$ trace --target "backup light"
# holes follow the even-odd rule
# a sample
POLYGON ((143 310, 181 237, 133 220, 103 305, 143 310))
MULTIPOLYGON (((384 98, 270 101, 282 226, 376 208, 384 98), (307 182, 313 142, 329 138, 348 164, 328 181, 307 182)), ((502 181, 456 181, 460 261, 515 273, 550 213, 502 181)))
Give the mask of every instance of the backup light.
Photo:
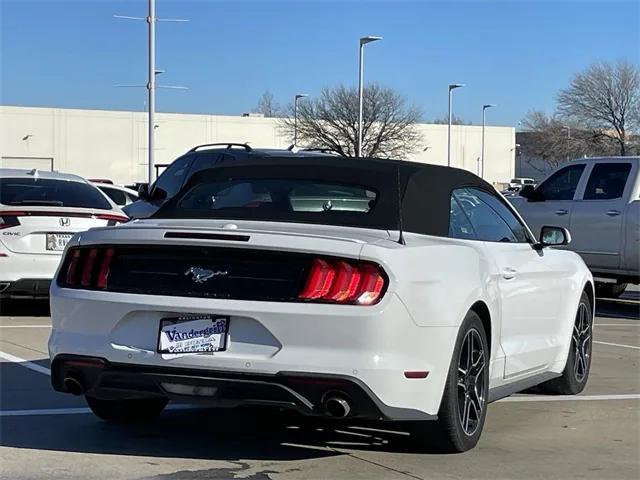
POLYGON ((353 263, 342 260, 333 261, 316 258, 312 261, 311 268, 304 287, 298 298, 303 300, 320 301, 343 304, 371 305, 377 303, 381 297, 386 284, 385 278, 379 266, 372 263, 353 263))

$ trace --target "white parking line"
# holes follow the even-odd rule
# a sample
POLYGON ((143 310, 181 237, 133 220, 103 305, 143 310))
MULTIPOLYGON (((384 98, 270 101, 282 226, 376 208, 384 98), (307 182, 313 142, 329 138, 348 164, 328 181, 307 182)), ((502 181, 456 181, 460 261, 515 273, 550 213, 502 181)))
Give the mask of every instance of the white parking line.
MULTIPOLYGON (((547 402, 570 401, 601 401, 624 400, 640 400, 640 394, 616 394, 612 395, 587 395, 573 396, 569 395, 549 396, 517 396, 509 397, 499 400, 498 403, 503 402, 547 402)), ((84 407, 77 408, 63 408, 41 409, 15 410, 0 410, 0 417, 25 416, 62 415, 67 415, 86 414, 91 413, 91 409, 84 407)), ((173 404, 167 406, 166 410, 193 410, 207 408, 197 405, 173 404)), ((366 431, 404 434, 406 433, 378 429, 353 426, 353 428, 366 431)))
POLYGON ((52 327, 49 325, 0 325, 0 328, 46 328, 50 329, 52 327))
MULTIPOLYGON (((87 414, 92 412, 88 407, 78 407, 76 408, 62 408, 40 409, 12 410, 0 410, 0 417, 21 416, 31 416, 54 415, 66 415, 87 414)), ((167 405, 166 410, 190 410, 203 409, 203 406, 180 404, 167 405)))
POLYGON ((21 366, 45 375, 50 375, 51 371, 47 368, 27 360, 10 354, 2 351, 0 351, 0 358, 17 364, 21 366))
POLYGON ((0 417, 19 416, 26 416, 49 415, 59 415, 82 414, 91 413, 91 409, 85 407, 83 408, 66 408, 44 409, 18 410, 12 410, 0 411, 0 417))
POLYGON ((640 400, 640 394, 614 394, 612 395, 579 395, 575 396, 571 395, 545 396, 514 396, 505 398, 498 401, 499 402, 544 402, 567 401, 599 401, 622 400, 640 400))
POLYGON ((640 322, 635 321, 629 323, 623 324, 619 323, 615 324, 602 324, 598 323, 594 324, 594 326, 601 327, 615 327, 620 326, 624 327, 631 326, 640 326, 640 322))
POLYGON ((598 341, 594 341, 594 343, 599 344, 627 348, 633 349, 640 350, 640 346, 636 346, 623 344, 619 344, 615 343, 598 341))

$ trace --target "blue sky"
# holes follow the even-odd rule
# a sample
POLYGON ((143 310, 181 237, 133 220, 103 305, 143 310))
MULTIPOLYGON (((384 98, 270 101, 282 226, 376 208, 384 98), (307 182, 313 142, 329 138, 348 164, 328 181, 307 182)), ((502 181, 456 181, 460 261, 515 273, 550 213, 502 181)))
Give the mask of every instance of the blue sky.
MULTIPOLYGON (((257 1, 157 0, 157 17, 190 19, 188 23, 159 23, 157 30, 157 67, 165 70, 158 83, 189 86, 189 91, 159 90, 157 102, 158 111, 234 114, 250 111, 263 91, 270 90, 281 103, 288 103, 297 91, 316 95, 324 85, 356 84, 358 38, 363 35, 382 35, 385 40, 367 47, 365 79, 394 88, 423 109, 427 120, 446 115, 448 82, 466 83, 468 87, 455 91, 454 112, 465 119, 480 122, 482 103, 495 103, 499 106, 488 113, 488 124, 516 125, 529 109, 552 110, 557 91, 567 84, 572 74, 596 60, 640 60, 640 1, 446 1, 257 1)), ((116 84, 143 84, 146 80, 146 22, 113 19, 114 14, 146 16, 145 0, 113 1, 102 0, 62 1, 0 0, 1 43, 1 67, 0 102, 5 105, 19 105, 144 110, 145 89, 114 88, 116 84)))

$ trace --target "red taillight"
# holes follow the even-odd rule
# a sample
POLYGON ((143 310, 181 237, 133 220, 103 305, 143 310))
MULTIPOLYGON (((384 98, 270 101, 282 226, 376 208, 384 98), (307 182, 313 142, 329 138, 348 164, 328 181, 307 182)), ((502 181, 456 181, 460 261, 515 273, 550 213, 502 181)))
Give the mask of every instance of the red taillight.
POLYGON ((374 304, 380 299, 385 286, 385 279, 379 267, 370 263, 352 263, 345 261, 330 261, 319 259, 314 259, 304 288, 299 295, 300 299, 332 302, 336 303, 368 305, 374 304))
POLYGON ((305 299, 317 299, 321 298, 327 294, 330 288, 336 272, 334 268, 326 261, 319 259, 313 259, 312 266, 305 287, 299 297, 305 299))
POLYGON ((81 250, 77 249, 74 249, 71 254, 71 259, 67 268, 66 277, 66 283, 73 286, 76 282, 76 273, 78 269, 78 265, 80 258, 81 250))
POLYGON ((61 282, 61 286, 74 288, 83 287, 91 289, 106 289, 110 272, 112 262, 115 255, 115 249, 112 247, 103 247, 98 246, 90 248, 71 248, 68 252, 65 262, 66 268, 63 279, 61 282))
POLYGON ((85 261, 83 267, 81 281, 81 286, 89 286, 91 282, 91 279, 93 268, 97 254, 97 248, 93 248, 89 250, 88 257, 85 261))
POLYGON ((112 214, 97 214, 96 213, 95 218, 110 221, 108 222, 119 223, 124 223, 129 221, 129 218, 127 216, 112 214))
POLYGON ((107 282, 111 263, 114 253, 114 248, 107 248, 104 252, 104 254, 97 281, 97 288, 104 289, 107 287, 107 282))

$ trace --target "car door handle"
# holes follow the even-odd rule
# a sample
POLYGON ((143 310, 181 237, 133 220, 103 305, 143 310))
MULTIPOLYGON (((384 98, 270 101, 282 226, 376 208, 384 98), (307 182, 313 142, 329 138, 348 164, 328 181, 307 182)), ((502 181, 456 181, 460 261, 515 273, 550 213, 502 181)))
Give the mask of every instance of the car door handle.
POLYGON ((608 211, 605 213, 609 216, 617 216, 621 214, 621 211, 613 209, 608 211))
POLYGON ((502 275, 504 279, 509 280, 515 278, 517 272, 515 269, 508 267, 503 270, 502 275))
POLYGON ((568 214, 568 210, 564 209, 560 209, 553 212, 557 215, 564 215, 568 214))

